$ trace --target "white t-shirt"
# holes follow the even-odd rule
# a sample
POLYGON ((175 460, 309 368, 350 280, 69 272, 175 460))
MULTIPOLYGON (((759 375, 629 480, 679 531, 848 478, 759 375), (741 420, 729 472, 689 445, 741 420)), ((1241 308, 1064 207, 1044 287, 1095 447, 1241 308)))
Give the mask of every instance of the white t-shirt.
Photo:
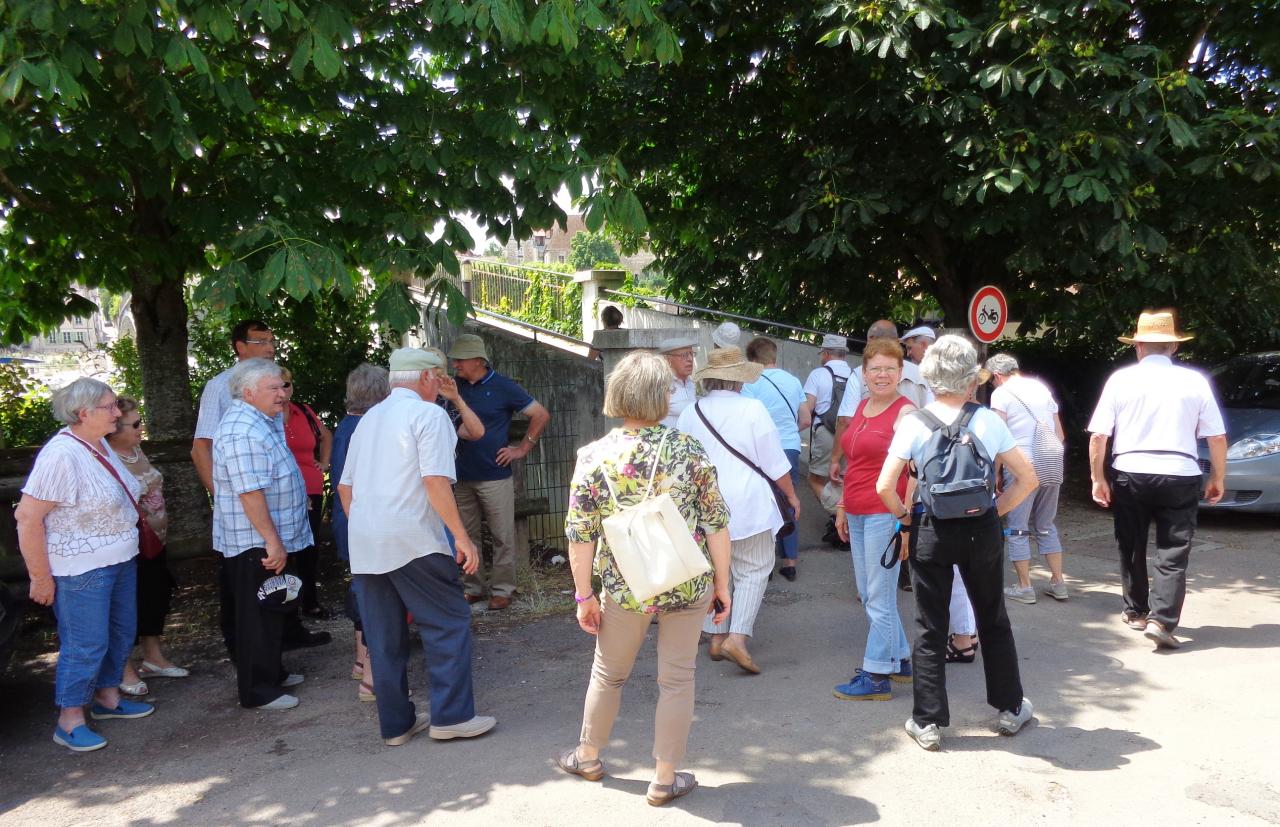
POLYGON ((194 435, 196 439, 213 439, 222 418, 232 401, 229 386, 229 378, 234 366, 211 378, 201 393, 198 417, 194 435))
MULTIPOLYGON (((913 363, 904 361, 902 369, 902 377, 898 385, 899 393, 909 399, 916 408, 922 408, 935 400, 934 395, 922 378, 918 366, 913 363)), ((860 365, 853 369, 837 412, 837 416, 843 418, 852 418, 856 412, 858 404, 871 395, 866 384, 862 366, 860 365)))
POLYGON ((352 493, 348 524, 348 539, 352 574, 386 574, 428 554, 451 554, 444 523, 431 506, 422 478, 434 475, 456 481, 454 454, 457 435, 444 408, 425 401, 406 387, 392 388, 390 395, 363 415, 350 441, 340 484, 352 486, 352 493))
POLYGON ((1014 374, 991 393, 990 408, 1005 415, 1008 426, 1019 446, 1028 457, 1032 456, 1035 427, 1037 422, 1042 422, 1054 431, 1054 415, 1058 413, 1059 407, 1049 388, 1040 380, 1018 374, 1014 374))
MULTIPOLYGON (((1000 454, 1017 447, 1017 443, 1005 422, 990 409, 980 406, 969 422, 969 429, 983 446, 992 462, 1000 454)), ((919 466, 923 461, 923 450, 932 433, 929 427, 919 416, 908 414, 900 419, 889 448, 889 455, 904 460, 912 460, 919 466)), ((951 407, 935 401, 924 408, 946 424, 954 422, 960 415, 961 409, 951 407)))
POLYGON ((696 384, 691 377, 681 381, 673 377, 668 387, 669 403, 669 409, 668 414, 661 422, 669 427, 677 427, 677 423, 682 412, 697 400, 696 391, 696 384))
POLYGON ((846 360, 840 359, 831 359, 822 366, 813 370, 808 376, 803 386, 803 390, 806 395, 811 396, 815 399, 814 416, 818 417, 825 413, 832 403, 831 399, 833 387, 832 373, 840 377, 849 378, 852 370, 846 360))
MULTIPOLYGON (((137 512, 122 486, 85 447, 88 443, 80 441, 63 428, 42 447, 21 492, 34 498, 58 504, 45 516, 46 547, 52 575, 56 577, 72 576, 130 560, 138 553, 137 512)), ((135 498, 142 496, 143 486, 124 466, 104 439, 92 446, 109 461, 135 498)))
POLYGON ((1113 437, 1114 468, 1123 472, 1183 476, 1199 476, 1197 438, 1225 435, 1223 419, 1208 379, 1199 371, 1173 363, 1167 355, 1149 355, 1137 364, 1117 370, 1107 380, 1087 429, 1091 433, 1113 437))
MULTIPOLYGON (((740 540, 765 531, 776 533, 783 523, 769 483, 735 457, 707 429, 692 404, 681 415, 677 428, 699 440, 716 468, 720 491, 730 510, 730 540, 740 540)), ((761 402, 730 391, 719 390, 711 392, 696 403, 723 439, 775 480, 791 472, 790 462, 783 450, 777 430, 767 410, 761 402)))

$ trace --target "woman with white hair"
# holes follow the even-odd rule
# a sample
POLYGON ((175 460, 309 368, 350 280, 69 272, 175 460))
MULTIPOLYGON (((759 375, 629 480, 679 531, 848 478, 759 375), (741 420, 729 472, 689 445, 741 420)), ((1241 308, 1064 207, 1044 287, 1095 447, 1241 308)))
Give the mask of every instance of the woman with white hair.
POLYGON ((136 504, 144 489, 105 441, 121 416, 115 393, 105 383, 83 377, 56 391, 51 400, 54 415, 66 425, 39 451, 15 512, 20 549, 30 576, 30 600, 55 610, 60 648, 55 677, 55 703, 61 709, 52 740, 78 753, 104 748, 108 740, 85 725, 85 706, 94 720, 141 718, 155 711, 151 705, 121 698, 119 688, 134 641, 137 619, 136 596, 139 510, 136 504))
POLYGON ((877 484, 877 492, 889 511, 901 519, 909 511, 898 493, 898 478, 909 462, 915 467, 926 508, 922 519, 912 521, 913 547, 911 563, 919 633, 912 652, 914 705, 905 729, 923 749, 938 750, 941 744, 940 729, 951 724, 944 676, 953 566, 958 566, 974 610, 984 649, 983 662, 988 702, 998 710, 997 731, 1008 736, 1017 733, 1033 714, 1031 702, 1023 697, 1016 648, 1003 597, 1003 531, 1000 519, 1037 488, 1036 475, 1001 417, 967 400, 978 383, 979 368, 975 346, 958 335, 941 336, 924 356, 920 371, 937 398, 920 412, 907 416, 898 425, 877 484), (952 437, 949 460, 982 468, 986 489, 976 506, 962 516, 937 517, 932 504, 936 462, 942 454, 936 434, 952 437), (997 461, 1010 471, 1012 481, 992 503, 997 461))

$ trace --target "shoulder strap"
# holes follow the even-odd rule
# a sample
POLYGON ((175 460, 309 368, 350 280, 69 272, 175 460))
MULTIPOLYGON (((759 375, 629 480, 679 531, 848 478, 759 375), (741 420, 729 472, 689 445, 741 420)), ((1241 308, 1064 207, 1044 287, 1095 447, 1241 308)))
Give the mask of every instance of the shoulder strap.
POLYGON ((127 486, 114 468, 106 458, 99 452, 86 442, 66 431, 61 432, 85 447, 121 486, 124 490, 129 500, 137 512, 140 519, 145 519, 145 515, 142 511, 138 503, 127 486))
POLYGON ((920 420, 932 431, 942 430, 947 426, 936 415, 924 408, 916 408, 912 413, 917 415, 920 420))
POLYGON ((796 411, 783 392, 766 374, 762 372, 761 377, 767 381, 773 386, 788 408, 792 415, 792 417, 798 420, 798 416, 796 411))
POLYGON ((293 403, 301 410, 305 417, 312 433, 318 448, 321 440, 321 436, 318 423, 314 415, 305 403, 293 403))
MULTIPOLYGON (((673 429, 665 428, 661 439, 656 447, 649 478, 643 495, 640 502, 648 501, 656 475, 656 472, 661 460, 661 453, 673 429)), ((620 508, 615 490, 607 472, 602 474, 605 484, 615 508, 620 508)))
POLYGON ((1011 396, 1026 410, 1028 414, 1037 425, 1041 425, 1045 424, 1039 419, 1028 405, 1017 395, 1011 391, 1008 391, 1009 395, 1011 396))
POLYGON ((703 423, 711 433, 729 452, 763 478, 768 482, 772 483, 773 481, 762 469, 729 444, 711 424, 700 408, 700 403, 695 403, 695 411, 703 423))

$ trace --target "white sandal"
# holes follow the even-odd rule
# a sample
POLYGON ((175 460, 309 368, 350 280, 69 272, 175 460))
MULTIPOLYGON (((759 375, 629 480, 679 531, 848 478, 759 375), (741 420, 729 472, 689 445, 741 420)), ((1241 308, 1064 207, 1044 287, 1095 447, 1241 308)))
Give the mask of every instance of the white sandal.
POLYGON ((145 677, 182 678, 188 677, 190 674, 189 670, 176 666, 160 667, 144 660, 138 670, 139 675, 145 677))
POLYGON ((135 683, 120 683, 118 689, 125 694, 134 697, 140 697, 148 695, 150 690, 145 681, 140 679, 135 683))

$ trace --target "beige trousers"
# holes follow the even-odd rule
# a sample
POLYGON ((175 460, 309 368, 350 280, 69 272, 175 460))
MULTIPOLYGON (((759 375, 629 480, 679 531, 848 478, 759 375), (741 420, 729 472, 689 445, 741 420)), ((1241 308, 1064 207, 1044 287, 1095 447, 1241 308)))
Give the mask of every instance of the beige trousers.
MULTIPOLYGON (((482 521, 488 528, 493 541, 493 555, 489 589, 492 595, 510 597, 516 592, 517 551, 515 547, 514 488, 512 478, 493 481, 469 481, 456 483, 454 493, 460 515, 470 539, 477 549, 481 548, 482 521)), ((465 591, 469 594, 483 596, 486 592, 482 567, 473 575, 464 575, 465 591)))
POLYGON ((683 759, 694 710, 694 677, 702 619, 712 599, 709 592, 701 601, 685 609, 648 614, 635 613, 622 608, 606 595, 603 599, 602 617, 589 686, 586 694, 581 742, 602 749, 607 745, 620 705, 622 689, 630 674, 651 622, 656 616, 658 625, 657 643, 659 696, 655 714, 654 759, 679 764, 683 759))

